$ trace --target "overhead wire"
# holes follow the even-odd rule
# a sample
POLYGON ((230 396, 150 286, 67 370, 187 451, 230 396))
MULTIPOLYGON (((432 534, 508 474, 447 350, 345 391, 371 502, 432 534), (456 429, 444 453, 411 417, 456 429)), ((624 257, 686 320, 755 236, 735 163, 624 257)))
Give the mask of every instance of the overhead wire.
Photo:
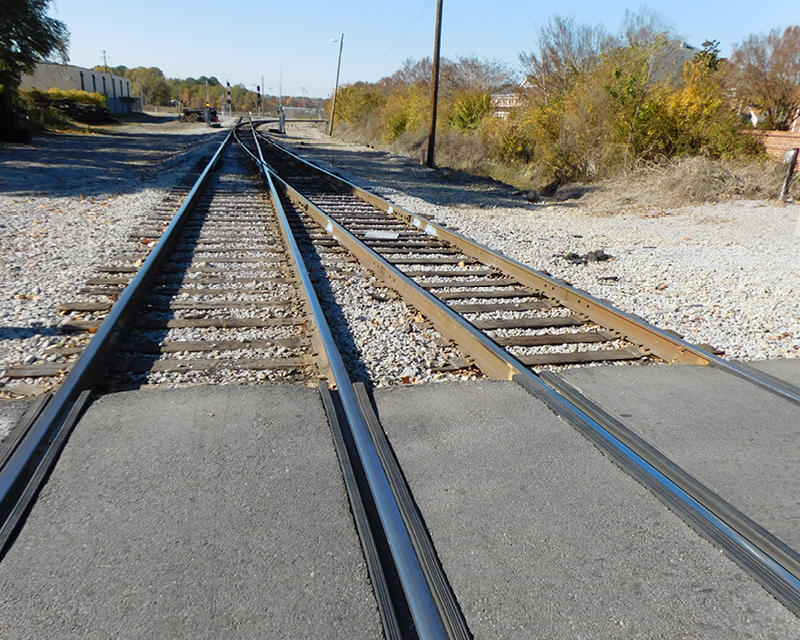
POLYGON ((427 0, 424 5, 411 24, 398 40, 385 54, 373 61, 373 64, 383 61, 387 57, 400 45, 413 29, 419 21, 428 7, 432 2, 434 0, 427 0))

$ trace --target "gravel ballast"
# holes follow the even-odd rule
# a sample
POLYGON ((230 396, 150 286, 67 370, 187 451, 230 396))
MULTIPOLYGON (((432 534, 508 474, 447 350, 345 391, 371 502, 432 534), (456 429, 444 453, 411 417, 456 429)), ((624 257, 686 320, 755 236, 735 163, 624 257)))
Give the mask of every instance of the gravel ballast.
MULTIPOLYGON (((182 151, 172 135, 164 135, 165 144, 138 128, 141 143, 127 154, 117 157, 120 191, 127 184, 132 193, 114 193, 101 201, 91 190, 94 184, 101 193, 107 186, 95 182, 108 179, 94 162, 80 176, 79 162, 64 175, 61 165, 39 183, 24 173, 24 167, 44 163, 52 154, 53 140, 73 147, 64 156, 99 153, 94 139, 75 136, 46 139, 38 157, 21 147, 20 158, 7 162, 17 174, 13 194, 38 188, 41 194, 24 200, 9 198, 8 205, 13 231, 6 240, 15 255, 28 262, 10 262, 4 272, 24 274, 1 303, 7 328, 0 344, 0 370, 11 365, 39 365, 59 359, 48 347, 84 345, 91 335, 65 336, 58 327, 65 321, 95 319, 89 312, 61 318, 54 305, 76 298, 86 279, 97 275, 97 267, 115 262, 115 255, 131 248, 125 238, 141 235, 131 231, 143 222, 173 184, 203 155, 210 155, 221 139, 217 136, 197 137, 208 129, 188 129, 198 142, 184 151, 184 161, 160 159, 162 165, 175 164, 176 168, 159 174, 136 171, 141 155, 161 146, 168 152, 182 151), (50 215, 37 218, 42 230, 42 246, 29 250, 26 243, 31 215, 40 215, 35 207, 44 207, 50 215), (83 179, 79 195, 60 193, 63 182, 83 179), (56 272, 54 277, 41 277, 37 267, 56 272), (102 228, 95 228, 99 216, 102 228)), ((327 307, 332 310, 331 324, 354 378, 376 385, 417 383, 443 379, 469 379, 480 375, 455 348, 416 313, 356 264, 341 263, 328 276, 322 269, 317 279, 326 283, 322 292, 327 307)), ((154 384, 173 386, 204 384, 248 384, 270 380, 263 372, 215 367, 213 371, 158 372, 132 377, 130 384, 154 384)), ((53 376, 37 378, 9 378, 0 382, 0 395, 7 397, 29 396, 51 388, 58 380, 53 376)), ((176 329, 157 339, 197 338, 211 331, 217 339, 234 337, 223 330, 176 329)), ((251 169, 239 166, 232 150, 225 160, 226 169, 246 175, 251 169)), ((169 354, 164 359, 193 358, 193 354, 169 354)), ((178 123, 169 123, 167 134, 182 131, 178 123)), ((255 356, 239 351, 237 357, 255 356)), ((212 353, 213 358, 232 357, 212 353)), ((241 330, 233 334, 242 339, 241 330)))
POLYGON ((507 186, 482 179, 471 180, 449 170, 430 170, 411 160, 330 139, 312 125, 296 125, 288 128, 285 143, 319 164, 370 189, 402 207, 421 214, 536 269, 543 270, 656 325, 684 336, 689 342, 711 345, 725 352, 726 357, 747 360, 800 356, 800 205, 770 201, 736 201, 668 209, 639 209, 632 207, 610 213, 581 205, 581 201, 529 203, 524 195, 507 186), (402 192, 369 177, 395 175, 402 183, 402 192), (612 259, 597 260, 603 253, 612 259))
POLYGON ((125 125, 112 129, 113 133, 38 136, 32 146, 8 144, 0 149, 0 370, 11 364, 29 364, 43 360, 43 350, 64 340, 58 328, 62 320, 55 305, 76 298, 87 279, 97 275, 96 270, 118 252, 132 227, 144 217, 194 165, 200 157, 216 147, 222 139, 205 125, 178 124, 164 118, 156 124, 125 125))
MULTIPOLYGON (((730 357, 751 360, 800 356, 800 236, 794 234, 800 207, 756 200, 662 210, 628 208, 611 214, 581 206, 580 201, 531 203, 507 186, 446 171, 429 170, 414 161, 331 139, 312 126, 290 126, 284 141, 323 165, 377 192, 401 206, 427 216, 535 268, 542 269, 655 324, 685 336, 690 342, 712 344, 730 357)), ((108 135, 61 135, 36 138, 33 146, 7 145, 0 150, 0 365, 40 362, 44 348, 61 342, 56 304, 73 299, 86 281, 117 252, 127 234, 191 167, 218 144, 221 134, 201 125, 165 123, 121 126, 108 135)))

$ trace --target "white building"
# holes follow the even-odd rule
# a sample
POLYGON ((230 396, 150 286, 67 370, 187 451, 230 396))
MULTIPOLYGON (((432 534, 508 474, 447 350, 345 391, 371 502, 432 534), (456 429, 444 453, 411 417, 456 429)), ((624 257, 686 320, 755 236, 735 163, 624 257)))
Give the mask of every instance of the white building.
POLYGON ((87 69, 71 65, 64 65, 48 63, 39 63, 32 76, 23 76, 19 88, 23 90, 34 88, 44 91, 53 88, 64 90, 78 90, 101 93, 107 97, 107 107, 111 113, 129 113, 133 110, 134 99, 131 95, 130 79, 124 77, 93 69, 87 69))
POLYGON ((519 93, 504 93, 502 94, 492 94, 490 98, 493 109, 493 116, 505 119, 507 118, 511 110, 519 107, 523 104, 519 93))

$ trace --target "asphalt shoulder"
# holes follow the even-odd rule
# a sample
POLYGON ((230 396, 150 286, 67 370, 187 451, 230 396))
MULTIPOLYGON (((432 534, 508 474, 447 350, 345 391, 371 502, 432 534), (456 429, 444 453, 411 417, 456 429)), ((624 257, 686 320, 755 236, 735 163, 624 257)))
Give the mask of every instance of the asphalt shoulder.
POLYGON ((326 417, 316 390, 288 385, 251 387, 237 386, 129 392, 102 397, 92 405, 75 430, 20 535, 0 565, 0 614, 3 638, 248 638, 252 637, 341 638, 376 638, 381 636, 380 621, 350 511, 326 417))
POLYGON ((374 393, 378 412, 472 632, 480 638, 542 637, 555 638, 594 637, 702 638, 706 639, 800 637, 800 622, 713 546, 699 537, 645 489, 620 470, 572 428, 515 383, 478 381, 390 388, 374 393))

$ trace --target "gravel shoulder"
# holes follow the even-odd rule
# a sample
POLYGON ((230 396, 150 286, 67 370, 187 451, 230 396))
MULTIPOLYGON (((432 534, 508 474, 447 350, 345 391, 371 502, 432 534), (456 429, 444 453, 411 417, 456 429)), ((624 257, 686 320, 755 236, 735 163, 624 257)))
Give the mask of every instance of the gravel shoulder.
POLYGON ((221 132, 196 124, 183 124, 164 118, 151 123, 139 123, 109 128, 102 134, 59 134, 36 137, 32 146, 7 144, 0 148, 0 367, 35 360, 43 348, 58 343, 59 316, 54 304, 73 298, 99 265, 107 262, 118 250, 132 226, 169 192, 170 187, 219 142, 221 132))
MULTIPOLYGON (((510 186, 445 170, 429 170, 414 160, 328 138, 316 125, 290 125, 283 141, 321 164, 377 192, 400 205, 433 218, 534 268, 545 270, 693 342, 710 344, 723 350, 728 357, 750 360, 800 357, 800 237, 797 233, 800 205, 749 201, 658 210, 631 207, 608 213, 575 201, 530 203, 510 186), (601 250, 614 258, 609 261, 573 263, 563 257, 569 253, 580 255, 601 250)), ((71 299, 101 264, 108 262, 134 224, 165 196, 171 186, 218 143, 221 133, 199 124, 182 124, 163 116, 147 122, 119 126, 98 135, 58 135, 37 137, 32 146, 6 145, 0 148, 0 367, 39 359, 45 348, 58 343, 60 317, 53 304, 71 299)))
POLYGON ((413 160, 332 139, 313 125, 289 125, 284 143, 331 170, 381 194, 398 205, 430 217, 533 268, 543 270, 648 321, 684 336, 690 342, 712 345, 724 351, 727 357, 745 360, 800 357, 800 205, 763 201, 739 201, 666 209, 628 207, 610 212, 581 204, 581 200, 531 203, 514 188, 486 179, 474 179, 454 171, 428 169, 413 160), (565 255, 585 256, 594 251, 604 251, 612 260, 572 262, 565 255))

